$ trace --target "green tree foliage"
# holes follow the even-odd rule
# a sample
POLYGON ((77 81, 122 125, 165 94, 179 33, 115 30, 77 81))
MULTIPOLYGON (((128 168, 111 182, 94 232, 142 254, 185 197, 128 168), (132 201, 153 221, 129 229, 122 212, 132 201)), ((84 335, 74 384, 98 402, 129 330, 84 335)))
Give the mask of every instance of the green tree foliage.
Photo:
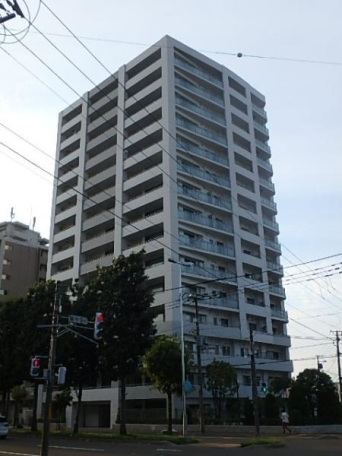
POLYGON ((18 385, 12 388, 11 395, 15 403, 15 409, 14 426, 16 427, 20 427, 19 418, 19 413, 20 409, 27 398, 28 396, 28 392, 26 388, 22 386, 18 385))
POLYGON ((278 423, 279 421, 280 410, 278 400, 278 398, 273 395, 274 394, 268 393, 265 398, 264 403, 264 412, 266 421, 266 425, 267 424, 273 425, 278 423))
POLYGON ((329 423, 336 423, 341 421, 341 409, 336 388, 330 376, 327 374, 316 369, 306 369, 297 376, 297 378, 292 383, 289 399, 290 416, 295 416, 299 420, 309 418, 308 422, 313 422, 315 417, 317 422, 328 424, 329 423))
POLYGON ((128 376, 134 374, 137 370, 141 357, 150 346, 152 337, 155 333, 155 327, 153 322, 154 314, 151 308, 153 301, 153 296, 147 288, 147 278, 144 265, 144 251, 133 253, 127 257, 120 256, 114 260, 111 266, 98 269, 97 277, 89 285, 89 294, 97 305, 97 309, 104 313, 103 337, 99 344, 99 353, 102 363, 102 371, 113 379, 120 379, 120 434, 126 434, 126 380, 128 376))
MULTIPOLYGON (((98 349, 96 344, 92 339, 92 333, 83 326, 69 326, 70 331, 58 340, 57 349, 57 363, 61 364, 67 368, 66 379, 66 385, 75 389, 77 397, 77 406, 73 426, 73 434, 78 433, 80 412, 84 385, 91 386, 95 386, 98 375, 98 349)), ((87 286, 83 287, 76 283, 72 288, 72 295, 71 314, 88 318, 89 322, 93 322, 97 308, 92 295, 89 291, 87 286)))
POLYGON ((222 418, 223 407, 227 398, 236 394, 237 384, 237 377, 236 370, 227 362, 215 360, 206 367, 207 379, 205 386, 207 390, 211 391, 214 403, 215 414, 215 418, 219 420, 222 418))
POLYGON ((273 377, 271 381, 269 387, 270 393, 274 394, 275 396, 279 396, 284 394, 291 384, 291 379, 286 377, 273 377))
MULTIPOLYGON (((143 366, 145 372, 159 391, 167 396, 167 407, 168 411, 167 416, 168 428, 168 432, 172 433, 172 393, 181 394, 182 388, 182 356, 180 343, 177 339, 165 336, 157 336, 151 348, 148 350, 143 359, 143 366)), ((186 360, 186 365, 188 366, 187 358, 186 360)))
POLYGON ((54 397, 52 404, 53 409, 57 416, 57 419, 59 423, 65 422, 65 413, 66 407, 71 405, 72 403, 72 397, 70 388, 66 388, 61 391, 61 392, 56 394, 54 397))

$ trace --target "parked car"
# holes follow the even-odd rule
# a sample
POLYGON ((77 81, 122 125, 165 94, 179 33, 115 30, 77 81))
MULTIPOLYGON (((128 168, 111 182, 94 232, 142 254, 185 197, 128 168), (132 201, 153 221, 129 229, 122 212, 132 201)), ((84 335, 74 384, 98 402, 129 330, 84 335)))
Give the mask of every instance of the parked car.
POLYGON ((8 433, 8 425, 7 418, 3 416, 0 416, 0 437, 1 439, 5 439, 7 437, 8 433))

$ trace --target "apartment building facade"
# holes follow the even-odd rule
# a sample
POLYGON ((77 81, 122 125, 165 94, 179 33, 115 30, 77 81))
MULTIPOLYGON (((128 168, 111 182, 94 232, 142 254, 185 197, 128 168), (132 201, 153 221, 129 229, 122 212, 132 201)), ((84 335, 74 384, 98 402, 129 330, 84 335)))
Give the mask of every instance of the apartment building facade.
POLYGON ((284 306, 285 292, 282 283, 283 271, 280 261, 281 251, 274 189, 264 96, 233 72, 172 38, 166 36, 60 113, 55 175, 58 179, 53 198, 51 233, 48 271, 53 279, 71 283, 75 279, 85 280, 95 274, 96 266, 110 266, 113 257, 144 248, 146 252, 146 270, 151 288, 155 293, 155 305, 162 309, 157 321, 159 333, 180 335, 179 286, 180 267, 182 281, 184 334, 187 347, 196 353, 194 301, 186 298, 190 290, 198 296, 202 357, 204 366, 215 358, 226 361, 237 367, 241 396, 251 396, 249 333, 251 327, 254 333, 258 383, 268 383, 273 376, 289 376, 293 368, 289 356, 290 339, 286 330, 288 319, 284 306), (169 259, 179 261, 182 265, 169 263, 169 259))
POLYGON ((26 225, 19 222, 0 222, 0 300, 11 296, 15 297, 24 296, 30 285, 46 279, 48 255, 48 240, 41 237, 39 233, 30 228, 26 225))

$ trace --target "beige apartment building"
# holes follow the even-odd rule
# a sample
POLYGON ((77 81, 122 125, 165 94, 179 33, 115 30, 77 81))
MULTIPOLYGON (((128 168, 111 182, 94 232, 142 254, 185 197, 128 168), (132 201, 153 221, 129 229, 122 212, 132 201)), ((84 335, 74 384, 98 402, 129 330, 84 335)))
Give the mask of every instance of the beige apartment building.
MULTIPOLYGON (((186 298, 187 292, 194 289, 198 297, 203 366, 215 359, 227 361, 237 368, 241 397, 251 396, 249 333, 251 327, 254 334, 258 384, 267 383, 274 376, 289 376, 293 368, 289 356, 290 339, 287 333, 288 316, 284 306, 285 291, 282 285, 283 271, 280 261, 281 253, 271 158, 264 96, 232 71, 170 37, 166 36, 79 99, 60 114, 55 174, 58 181, 54 189, 48 271, 50 277, 68 283, 93 276, 97 265, 108 266, 114 257, 144 248, 146 252, 146 270, 151 288, 155 291, 155 304, 161 311, 157 321, 159 333, 180 335, 180 322, 183 317, 185 343, 194 354, 196 349, 194 303, 186 298), (185 300, 182 317, 179 308, 179 281, 180 273, 185 300), (184 264, 170 264, 169 258, 184 264)), ((196 404, 198 393, 196 389, 188 397, 189 404, 196 404)))
POLYGON ((0 222, 0 300, 10 296, 17 297, 25 295, 29 287, 38 282, 46 279, 48 251, 48 240, 41 237, 39 233, 30 228, 26 225, 19 222, 0 222))

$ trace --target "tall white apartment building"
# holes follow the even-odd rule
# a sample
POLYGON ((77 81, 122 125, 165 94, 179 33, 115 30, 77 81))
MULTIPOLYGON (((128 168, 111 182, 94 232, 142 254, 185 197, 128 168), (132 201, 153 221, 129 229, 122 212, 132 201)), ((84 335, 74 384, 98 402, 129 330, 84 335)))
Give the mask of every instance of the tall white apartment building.
POLYGON ((183 316, 185 340, 189 350, 196 351, 194 302, 186 299, 189 289, 198 296, 203 366, 215 359, 226 361, 237 367, 241 396, 251 396, 249 330, 254 330, 258 383, 268 383, 271 377, 289 376, 292 370, 289 354, 290 340, 286 329, 288 317, 284 307, 285 293, 282 283, 283 270, 280 264, 281 248, 278 241, 279 227, 276 221, 277 210, 270 158, 269 136, 264 96, 233 72, 172 38, 166 36, 63 111, 59 117, 56 175, 57 181, 53 199, 51 238, 48 270, 53 279, 67 282, 77 278, 85 279, 95 273, 97 265, 109 266, 113 257, 144 248, 146 252, 146 269, 151 287, 155 293, 155 305, 161 307, 158 322, 159 332, 167 334, 180 333, 179 286, 180 265, 169 263, 169 258, 188 264, 181 267, 184 298, 183 316))

